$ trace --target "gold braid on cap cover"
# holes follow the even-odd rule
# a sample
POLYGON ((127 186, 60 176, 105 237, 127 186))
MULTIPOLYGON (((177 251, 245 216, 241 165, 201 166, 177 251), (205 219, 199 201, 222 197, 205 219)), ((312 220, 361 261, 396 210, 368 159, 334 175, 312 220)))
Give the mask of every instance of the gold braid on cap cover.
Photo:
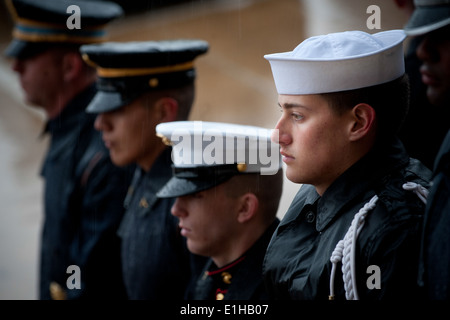
POLYGON ((97 75, 104 78, 127 77, 139 76, 144 75, 161 74, 189 70, 194 68, 194 64, 193 61, 167 66, 156 67, 146 68, 104 68, 99 66, 89 58, 88 54, 82 54, 83 60, 90 66, 95 67, 97 71, 97 75))
POLYGON ((86 27, 82 29, 77 29, 71 30, 65 25, 40 21, 19 17, 15 8, 11 0, 6 1, 7 8, 16 24, 12 32, 13 39, 16 39, 31 42, 66 42, 83 44, 84 43, 96 43, 106 41, 106 34, 104 30, 104 25, 92 27, 86 27))

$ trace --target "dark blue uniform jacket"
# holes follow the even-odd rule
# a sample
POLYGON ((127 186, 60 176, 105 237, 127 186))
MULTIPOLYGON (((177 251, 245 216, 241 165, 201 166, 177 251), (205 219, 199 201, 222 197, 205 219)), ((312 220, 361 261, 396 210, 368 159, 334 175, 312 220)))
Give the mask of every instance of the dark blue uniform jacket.
POLYGON ((72 100, 58 117, 48 122, 46 131, 50 136, 50 144, 42 169, 42 175, 45 181, 44 196, 45 211, 42 234, 40 268, 40 299, 51 299, 49 288, 51 282, 57 282, 66 292, 68 299, 91 298, 95 299, 110 298, 116 299, 125 297, 120 265, 120 240, 116 233, 124 212, 123 203, 130 181, 130 169, 121 169, 113 165, 99 133, 92 127, 96 116, 85 113, 85 109, 95 93, 95 87, 91 86, 72 100), (67 281, 73 272, 66 272, 70 264, 80 267, 81 288, 68 289, 67 281))
POLYGON ((172 176, 171 162, 171 149, 167 148, 157 159, 148 173, 137 167, 125 204, 126 214, 118 232, 122 240, 122 251, 123 275, 129 300, 181 300, 183 296, 191 277, 192 267, 197 259, 191 255, 186 246, 186 239, 181 236, 177 217, 171 215, 171 207, 174 202, 175 198, 157 198, 156 194, 159 190, 172 176))
MULTIPOLYGON (((420 290, 416 283, 419 252, 420 232, 423 220, 424 204, 415 193, 403 189, 402 185, 409 181, 428 187, 431 172, 417 160, 410 159, 399 141, 395 140, 373 150, 336 179, 320 198, 312 185, 303 185, 298 192, 270 242, 264 264, 265 280, 272 298, 281 299, 327 300, 330 292, 330 280, 332 265, 330 258, 339 240, 343 239, 355 215, 375 194, 379 197, 374 209, 367 213, 364 225, 356 242, 356 288, 360 299, 401 299, 418 298, 420 290), (368 267, 373 265, 379 268, 381 285, 379 289, 367 284, 372 273, 368 267)), ((342 264, 339 262, 334 283, 336 300, 346 300, 341 268, 342 264)))

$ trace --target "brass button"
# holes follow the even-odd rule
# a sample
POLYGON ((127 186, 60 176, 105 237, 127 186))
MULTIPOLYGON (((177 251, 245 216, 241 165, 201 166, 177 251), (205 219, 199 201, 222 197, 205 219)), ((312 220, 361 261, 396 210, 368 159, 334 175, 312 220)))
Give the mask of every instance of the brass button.
POLYGON ((148 208, 149 206, 149 205, 146 199, 145 198, 141 198, 140 203, 139 201, 139 206, 144 208, 148 208))
POLYGON ((216 296, 216 300, 223 300, 224 298, 224 294, 222 293, 217 293, 216 296))
POLYGON ((153 88, 157 87, 159 84, 159 80, 156 78, 151 78, 149 81, 149 86, 153 88))
POLYGON ((51 282, 49 287, 51 298, 54 300, 66 300, 67 297, 66 294, 65 290, 56 282, 51 282))
POLYGON ((232 275, 230 273, 226 272, 222 272, 222 274, 221 274, 223 282, 227 284, 230 284, 231 282, 232 275))

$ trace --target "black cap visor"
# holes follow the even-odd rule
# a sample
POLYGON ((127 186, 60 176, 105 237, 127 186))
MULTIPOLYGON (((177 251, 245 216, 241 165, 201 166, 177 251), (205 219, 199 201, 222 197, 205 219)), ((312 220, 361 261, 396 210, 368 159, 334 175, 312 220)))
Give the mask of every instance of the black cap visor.
POLYGON ((39 54, 43 52, 48 49, 55 45, 49 43, 29 42, 16 39, 13 39, 5 50, 4 54, 8 57, 20 59, 25 59, 30 58, 39 54))
POLYGON ((435 6, 419 6, 415 9, 413 14, 404 28, 405 33, 410 36, 421 35, 441 28, 446 26, 450 24, 450 5, 443 5, 439 6, 435 6))
POLYGON ((174 175, 157 194, 158 197, 163 198, 177 197, 192 194, 212 188, 230 179, 234 176, 240 174, 235 165, 219 165, 219 166, 188 168, 174 168, 174 175))
POLYGON ((119 92, 112 92, 98 91, 87 107, 86 112, 91 113, 102 113, 112 111, 118 109, 127 104, 131 103, 132 99, 124 99, 119 92))

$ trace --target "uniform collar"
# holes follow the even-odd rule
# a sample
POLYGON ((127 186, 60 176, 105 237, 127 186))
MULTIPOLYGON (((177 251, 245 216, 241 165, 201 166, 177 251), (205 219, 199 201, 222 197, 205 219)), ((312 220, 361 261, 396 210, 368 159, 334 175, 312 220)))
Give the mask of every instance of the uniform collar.
POLYGON ((171 147, 166 147, 158 157, 150 169, 145 175, 145 179, 152 182, 147 184, 147 188, 148 188, 155 194, 165 185, 172 175, 172 170, 171 166, 172 162, 171 157, 171 147))
POLYGON ((139 205, 147 208, 151 208, 156 204, 159 198, 155 195, 165 184, 171 177, 171 148, 167 147, 158 157, 149 171, 145 172, 141 167, 137 166, 136 167, 133 178, 128 190, 124 203, 125 208, 129 208, 129 206, 138 189, 139 189, 138 196, 143 196, 139 205))
POLYGON ((80 117, 91 117, 93 116, 84 112, 88 104, 92 99, 97 91, 94 83, 87 87, 70 101, 63 109, 59 115, 52 119, 47 121, 43 134, 48 133, 52 134, 55 132, 66 131, 70 131, 76 125, 80 123, 80 117))
MULTIPOLYGON (((319 200, 317 204, 317 213, 316 228, 319 232, 325 229, 330 222, 338 215, 342 212, 342 209, 355 199, 360 198, 361 201, 374 195, 375 190, 385 184, 384 180, 389 178, 389 173, 394 171, 408 163, 409 158, 401 142, 397 138, 393 140, 375 148, 346 171, 337 179, 336 179, 319 200)), ((312 194, 311 201, 315 198, 312 194)))

